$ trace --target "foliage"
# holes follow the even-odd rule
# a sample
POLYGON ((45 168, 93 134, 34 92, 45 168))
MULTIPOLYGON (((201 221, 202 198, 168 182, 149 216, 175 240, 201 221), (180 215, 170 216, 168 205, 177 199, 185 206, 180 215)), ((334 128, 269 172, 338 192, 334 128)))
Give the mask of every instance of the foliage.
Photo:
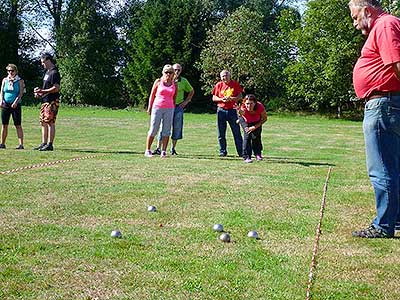
POLYGON ((202 71, 201 79, 204 84, 204 89, 208 94, 219 79, 219 74, 221 70, 226 69, 230 71, 233 79, 239 80, 241 84, 245 87, 247 91, 252 91, 256 90, 258 95, 267 95, 270 84, 273 80, 273 74, 270 67, 272 54, 271 49, 268 45, 267 35, 263 31, 263 15, 244 7, 241 7, 212 28, 208 33, 204 48, 201 53, 200 62, 198 66, 202 71))
POLYGON ((184 69, 184 76, 193 82, 197 81, 199 73, 191 67, 199 56, 201 43, 204 38, 208 22, 209 10, 203 5, 201 0, 190 1, 180 0, 151 0, 145 2, 140 13, 141 23, 136 30, 127 31, 127 48, 128 60, 126 68, 124 71, 124 82, 135 105, 144 106, 147 102, 148 94, 155 79, 161 76, 161 72, 163 65, 177 62, 183 65, 184 69))
POLYGON ((117 36, 111 17, 104 12, 107 10, 104 0, 71 0, 61 24, 61 28, 58 36, 57 45, 59 60, 59 66, 62 78, 62 92, 64 101, 68 103, 124 107, 126 103, 121 103, 122 86, 117 73, 115 66, 120 57, 120 53, 117 42, 117 36))
POLYGON ((298 50, 291 64, 286 68, 285 73, 288 78, 286 83, 289 106, 294 109, 309 109, 323 111, 336 109, 340 112, 341 107, 349 102, 352 97, 352 67, 359 54, 361 43, 361 37, 353 28, 346 0, 314 0, 308 2, 308 8, 305 14, 303 27, 295 31, 291 36, 298 50))

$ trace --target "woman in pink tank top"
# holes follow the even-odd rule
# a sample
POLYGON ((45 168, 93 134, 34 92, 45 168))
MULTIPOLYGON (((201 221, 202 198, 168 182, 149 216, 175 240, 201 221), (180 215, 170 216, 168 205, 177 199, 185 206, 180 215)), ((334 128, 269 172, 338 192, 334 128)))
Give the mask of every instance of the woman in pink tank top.
POLYGON ((147 113, 151 116, 150 127, 147 138, 145 156, 148 157, 152 157, 151 146, 162 122, 161 134, 162 136, 162 146, 161 157, 166 158, 166 151, 170 136, 177 93, 177 86, 174 80, 174 71, 171 65, 165 65, 162 73, 162 77, 156 80, 153 85, 149 98, 149 103, 147 113))

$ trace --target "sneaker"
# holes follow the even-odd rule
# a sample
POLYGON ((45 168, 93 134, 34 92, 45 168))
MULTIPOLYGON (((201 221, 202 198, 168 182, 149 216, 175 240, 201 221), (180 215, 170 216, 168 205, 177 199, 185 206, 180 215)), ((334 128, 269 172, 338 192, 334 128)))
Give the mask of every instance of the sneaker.
POLYGON ((39 151, 53 151, 54 149, 53 150, 53 145, 51 144, 46 144, 46 145, 40 148, 39 151))
POLYGON ((152 155, 161 155, 161 150, 158 148, 156 148, 152 153, 152 155))
POLYGON ((161 156, 160 154, 161 158, 166 158, 167 154, 166 155, 166 151, 161 151, 161 156))
POLYGON ((256 160, 259 161, 263 160, 263 158, 261 154, 260 155, 256 155, 256 160))
POLYGON ((370 238, 389 238, 392 236, 389 236, 386 232, 381 229, 376 228, 371 224, 368 228, 357 231, 353 231, 352 234, 353 237, 370 238))
POLYGON ((244 161, 246 163, 252 163, 253 162, 251 158, 245 158, 244 161))
POLYGON ((226 157, 227 156, 227 152, 222 151, 222 152, 219 153, 219 156, 222 157, 226 157))
POLYGON ((6 149, 6 145, 4 144, 0 144, 0 149, 6 149))
POLYGON ((40 145, 32 149, 35 150, 39 150, 48 144, 45 143, 41 143, 40 145))
POLYGON ((20 144, 19 146, 14 149, 20 150, 24 149, 23 145, 20 144))
POLYGON ((175 149, 171 149, 170 154, 173 155, 178 155, 175 149))
POLYGON ((144 154, 145 157, 152 157, 153 155, 151 151, 152 150, 146 150, 144 154))

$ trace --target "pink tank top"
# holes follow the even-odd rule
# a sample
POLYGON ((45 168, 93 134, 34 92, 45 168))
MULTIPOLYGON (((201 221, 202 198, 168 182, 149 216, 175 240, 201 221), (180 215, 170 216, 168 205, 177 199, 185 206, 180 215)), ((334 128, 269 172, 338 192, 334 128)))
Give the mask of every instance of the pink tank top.
POLYGON ((160 79, 159 84, 157 90, 156 95, 153 106, 159 108, 175 108, 174 99, 173 99, 176 89, 176 85, 173 83, 169 86, 164 85, 163 81, 161 80, 160 79))

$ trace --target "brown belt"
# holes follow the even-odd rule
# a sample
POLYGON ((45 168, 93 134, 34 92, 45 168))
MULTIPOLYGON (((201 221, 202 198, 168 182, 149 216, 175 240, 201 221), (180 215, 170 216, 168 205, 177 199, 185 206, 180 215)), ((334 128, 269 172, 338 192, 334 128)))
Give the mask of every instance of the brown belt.
POLYGON ((389 98, 393 96, 400 96, 400 91, 386 92, 375 91, 371 93, 369 97, 365 98, 366 101, 372 100, 373 99, 387 97, 389 98))

